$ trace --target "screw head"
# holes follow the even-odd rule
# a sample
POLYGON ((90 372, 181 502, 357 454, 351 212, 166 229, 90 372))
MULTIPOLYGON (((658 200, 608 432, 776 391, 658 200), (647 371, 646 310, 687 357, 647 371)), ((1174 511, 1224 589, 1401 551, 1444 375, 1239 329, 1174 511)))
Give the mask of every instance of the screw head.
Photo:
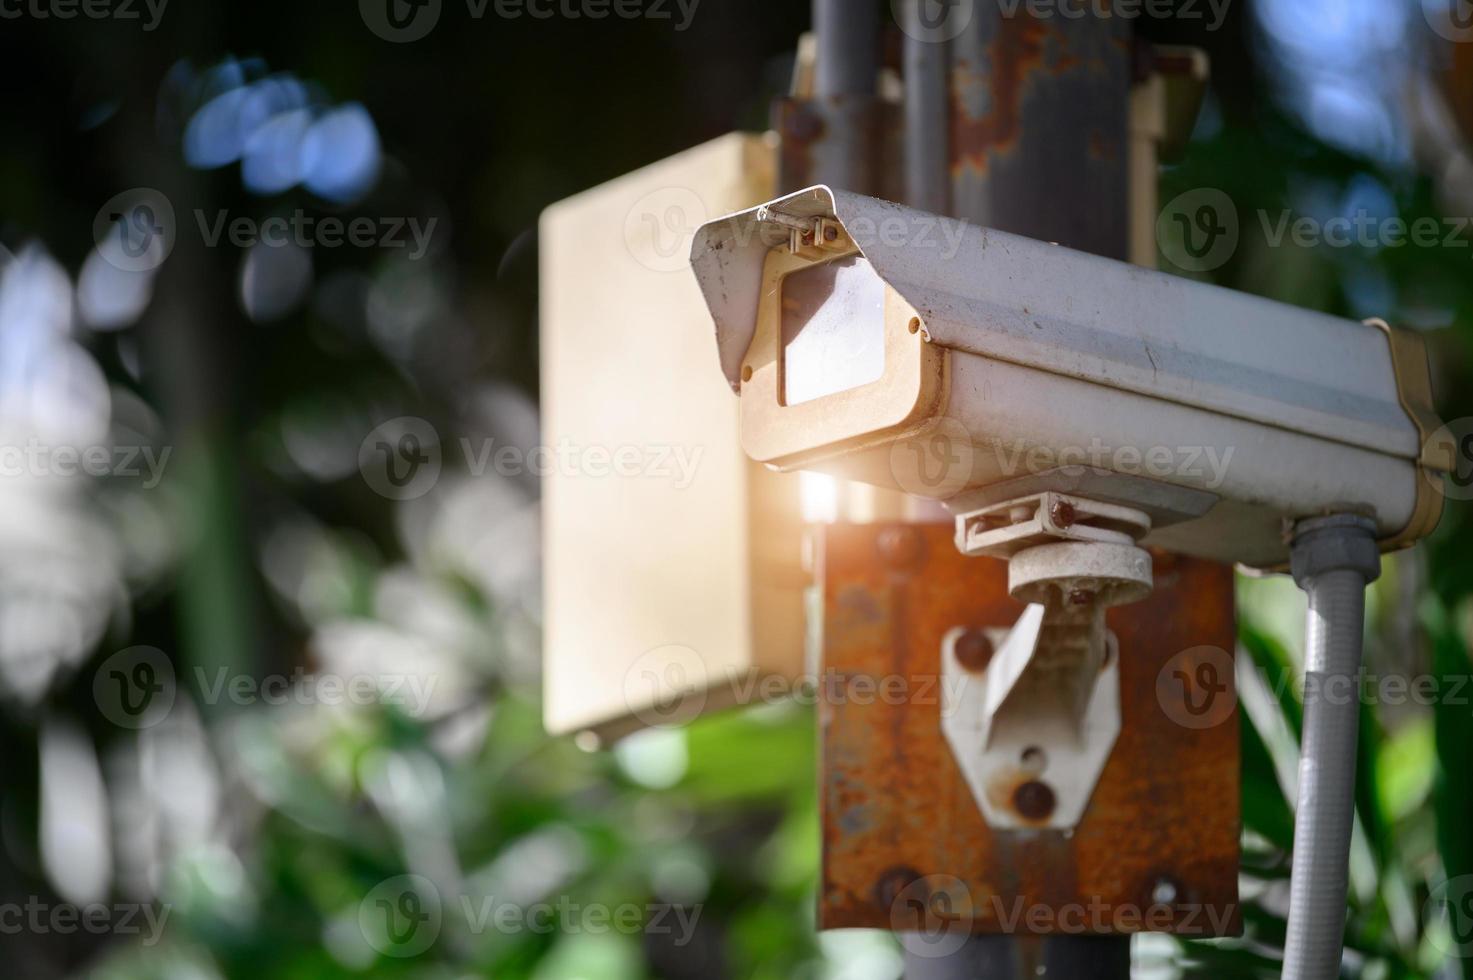
POLYGON ((1053 812, 1056 806, 1056 797, 1054 791, 1046 784, 1038 780, 1029 780, 1019 785, 1013 794, 1013 804, 1016 811, 1026 819, 1038 821, 1047 819, 1053 812))
POLYGON ((1177 901, 1180 891, 1175 881, 1168 877, 1162 876, 1153 884, 1150 897, 1153 904, 1164 905, 1171 905, 1177 901))
POLYGON ((878 903, 882 908, 891 909, 900 898, 902 894, 914 884, 920 881, 922 876, 912 868, 904 866, 898 866, 885 871, 876 883, 875 892, 878 903))
POLYGON ((994 652, 993 644, 981 629, 971 628, 956 638, 953 648, 954 655, 959 665, 970 672, 979 673, 986 669, 994 652))
POLYGON ((1066 528, 1074 525, 1077 515, 1074 506, 1066 501, 1055 501, 1050 511, 1050 516, 1054 524, 1061 528, 1066 528))

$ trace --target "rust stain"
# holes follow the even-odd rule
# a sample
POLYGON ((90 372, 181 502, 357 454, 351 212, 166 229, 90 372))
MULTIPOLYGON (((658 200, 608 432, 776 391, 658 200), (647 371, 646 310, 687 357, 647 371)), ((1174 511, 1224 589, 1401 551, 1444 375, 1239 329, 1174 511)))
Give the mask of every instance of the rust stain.
POLYGON ((1078 62, 1065 48, 1062 32, 1041 20, 1029 17, 1000 18, 998 32, 989 46, 987 62, 991 70, 985 79, 972 65, 958 65, 955 84, 963 91, 984 87, 988 94, 989 112, 979 117, 968 116, 963 98, 955 98, 951 120, 951 147, 953 172, 968 167, 986 171, 989 154, 1010 150, 1018 141, 1021 129, 1022 105, 1029 80, 1039 70, 1062 75, 1078 62), (1057 40, 1057 55, 1052 64, 1045 64, 1050 36, 1057 40))
MULTIPOLYGON (((1081 824, 1069 835, 1052 831, 994 832, 987 826, 940 729, 940 647, 950 628, 1008 627, 1022 610, 1007 594, 1005 563, 957 554, 947 525, 914 527, 924 539, 919 558, 899 569, 881 557, 878 542, 885 524, 828 527, 819 542, 825 612, 824 675, 902 679, 905 698, 840 699, 822 712, 823 891, 820 920, 823 927, 895 928, 892 910, 879 895, 904 892, 907 904, 924 903, 927 887, 962 888, 947 901, 970 909, 966 917, 975 932, 1038 931, 1014 915, 1019 907, 1053 910, 1095 906, 1157 915, 1107 920, 1099 931, 1163 930, 1183 935, 1236 934, 1241 928, 1237 891, 1239 815, 1237 708, 1208 728, 1185 728, 1168 718, 1157 695, 1158 678, 1178 653, 1200 646, 1234 649, 1232 573, 1225 565, 1158 555, 1159 578, 1150 599, 1111 611, 1108 620, 1120 639, 1122 731, 1081 824), (1161 882, 1171 883, 1172 902, 1153 902, 1161 882), (900 869, 922 882, 898 882, 900 869)), ((992 789, 1010 803, 1037 774, 1021 767, 992 789)))
POLYGON ((782 98, 775 101, 774 110, 777 129, 780 135, 780 171, 801 185, 809 183, 813 168, 812 147, 823 139, 826 129, 824 121, 801 100, 782 98))

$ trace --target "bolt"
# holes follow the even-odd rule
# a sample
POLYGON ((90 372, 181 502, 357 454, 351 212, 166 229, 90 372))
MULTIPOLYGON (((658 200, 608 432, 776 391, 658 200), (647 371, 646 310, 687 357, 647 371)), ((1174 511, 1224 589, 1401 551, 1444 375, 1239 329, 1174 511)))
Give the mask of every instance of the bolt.
POLYGON ((1085 589, 1075 589, 1070 592, 1068 596, 1068 601, 1071 605, 1082 606, 1088 605, 1094 602, 1096 594, 1093 590, 1085 589))
MULTIPOLYGON (((879 905, 886 910, 892 910, 905 892, 921 880, 921 875, 910 867, 900 866, 888 870, 882 874, 876 884, 875 893, 879 905)), ((910 897, 924 901, 929 894, 919 894, 910 897)), ((923 887, 915 891, 929 892, 923 887)))
POLYGON ((959 665, 970 672, 979 673, 985 670, 994 652, 993 644, 981 629, 971 628, 962 633, 955 641, 953 651, 959 665))
POLYGON ((922 543, 920 536, 914 528, 903 526, 892 526, 883 530, 878 537, 877 546, 880 555, 888 564, 898 567, 908 566, 917 562, 921 555, 922 543))
POLYGON ((1066 501, 1055 501, 1050 511, 1050 516, 1054 524, 1061 528, 1068 528, 1074 524, 1077 516, 1074 506, 1066 501))
POLYGON ((1170 905, 1177 901, 1179 890, 1175 882, 1168 877, 1162 877, 1156 881, 1152 889, 1151 898, 1153 904, 1162 905, 1170 905))
POLYGON ((1013 804, 1016 811, 1026 819, 1036 821, 1046 820, 1053 812, 1056 805, 1056 798, 1053 790, 1046 784, 1037 780, 1030 780, 1018 786, 1014 793, 1013 804))
POLYGON ((824 239, 831 242, 837 239, 838 234, 837 229, 832 226, 826 226, 824 230, 824 239))

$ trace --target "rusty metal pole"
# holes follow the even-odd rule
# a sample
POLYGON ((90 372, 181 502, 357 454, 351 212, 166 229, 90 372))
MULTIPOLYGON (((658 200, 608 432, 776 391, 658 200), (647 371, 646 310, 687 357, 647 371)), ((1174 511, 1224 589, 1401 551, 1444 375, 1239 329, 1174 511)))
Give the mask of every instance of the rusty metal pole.
MULTIPOLYGON (((1123 260, 1129 259, 1128 107, 1131 76, 1131 34, 1123 20, 1093 15, 1034 17, 1023 4, 1006 13, 1002 4, 950 4, 925 12, 933 0, 914 0, 904 15, 905 147, 907 203, 983 225, 1123 260), (937 67, 950 82, 950 93, 936 90, 937 67), (931 101, 949 95, 949 105, 943 110, 931 101), (950 186, 929 186, 938 173, 950 186), (938 110, 950 125, 936 126, 938 110), (966 15, 967 24, 946 19, 966 15)), ((1130 974, 1130 937, 1057 935, 1039 937, 975 936, 943 958, 907 934, 905 966, 907 980, 1011 980, 1047 975, 1083 980, 1127 980, 1130 974)))
MULTIPOLYGON (((1128 258, 1127 115, 1131 66, 1129 33, 1123 20, 1082 16, 1033 17, 1026 6, 930 0, 890 4, 902 21, 905 100, 898 128, 878 100, 879 0, 812 0, 816 47, 812 88, 776 103, 773 123, 780 136, 779 186, 786 192, 816 183, 904 201, 926 210, 1116 258, 1128 258), (901 131, 900 168, 885 167, 893 128, 901 131)), ((1129 937, 971 937, 952 954, 938 958, 905 935, 907 976, 915 980, 962 978, 1004 980, 1048 974, 1085 980, 1115 980, 1129 977, 1129 937)))
POLYGON ((878 0, 812 0, 813 28, 817 42, 812 106, 821 132, 812 145, 812 177, 836 187, 866 194, 877 194, 879 147, 876 94, 879 56, 878 0))

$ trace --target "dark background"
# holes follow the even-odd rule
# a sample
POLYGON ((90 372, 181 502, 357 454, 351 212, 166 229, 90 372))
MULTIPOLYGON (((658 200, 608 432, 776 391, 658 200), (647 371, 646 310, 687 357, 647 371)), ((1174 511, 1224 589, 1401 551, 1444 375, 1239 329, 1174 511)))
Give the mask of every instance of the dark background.
MULTIPOLYGON (((172 912, 162 940, 28 928, 0 934, 10 976, 897 976, 899 958, 884 934, 815 935, 811 923, 817 862, 811 713, 797 707, 723 716, 600 754, 543 735, 537 710, 536 480, 463 481, 411 508, 373 493, 354 464, 363 436, 388 417, 417 415, 452 433, 536 443, 537 215, 552 202, 731 130, 766 128, 770 99, 786 91, 806 4, 701 0, 687 31, 664 19, 473 19, 453 0, 427 39, 398 45, 374 36, 351 3, 171 2, 151 33, 139 21, 0 18, 0 425, 10 442, 57 437, 103 390, 109 439, 175 447, 164 483, 8 478, 0 489, 0 779, 0 903, 163 902, 172 912), (115 724, 94 695, 99 664, 139 643, 158 648, 182 677, 198 666, 260 677, 374 651, 432 647, 457 667, 432 718, 200 704, 141 734, 115 724), (586 903, 669 901, 703 908, 690 945, 647 934, 453 935, 416 956, 387 956, 363 940, 354 912, 377 884, 445 861, 475 881, 523 881, 530 896, 571 895, 586 903), (246 188, 238 165, 192 168, 181 145, 188 123, 213 97, 272 75, 304 84, 315 112, 357 102, 372 120, 382 154, 376 182, 337 203, 300 187, 263 195, 246 188), (172 201, 181 230, 140 312, 102 330, 71 311, 59 329, 41 328, 46 302, 72 311, 71 288, 95 248, 94 217, 110 197, 143 186, 172 201), (261 261, 245 285, 243 249, 206 246, 192 226, 194 209, 258 218, 299 208, 312 215, 436 217, 431 254, 414 263, 387 249, 315 249, 309 263, 261 261), (263 315, 250 290, 287 298, 263 315)), ((1473 102, 1469 48, 1433 36, 1414 2, 1237 2, 1218 32, 1184 19, 1140 22, 1143 37, 1204 47, 1213 59, 1211 88, 1190 148, 1162 173, 1162 202, 1198 186, 1224 189, 1248 222, 1257 209, 1325 217, 1365 208, 1409 218, 1473 213, 1466 149, 1473 102)), ((1442 899, 1473 881, 1469 787, 1473 708, 1439 703, 1366 708, 1348 968, 1363 976, 1461 976, 1442 899)), ((1473 291, 1468 240, 1426 248, 1269 247, 1245 229, 1243 247, 1213 276, 1235 287, 1354 317, 1377 315, 1426 331, 1446 420, 1468 416, 1473 291)), ((1293 693, 1267 688, 1245 714, 1245 940, 1211 944, 1137 943, 1142 970, 1189 969, 1214 977, 1277 975, 1291 811, 1283 788, 1299 712, 1293 693)), ((1390 560, 1372 595, 1368 660, 1385 672, 1466 678, 1467 595, 1473 588, 1464 517, 1453 503, 1434 541, 1390 560)), ((1243 652, 1271 676, 1295 670, 1302 601, 1290 584, 1243 581, 1243 652)), ((888 24, 887 61, 898 62, 897 34, 888 24)))

